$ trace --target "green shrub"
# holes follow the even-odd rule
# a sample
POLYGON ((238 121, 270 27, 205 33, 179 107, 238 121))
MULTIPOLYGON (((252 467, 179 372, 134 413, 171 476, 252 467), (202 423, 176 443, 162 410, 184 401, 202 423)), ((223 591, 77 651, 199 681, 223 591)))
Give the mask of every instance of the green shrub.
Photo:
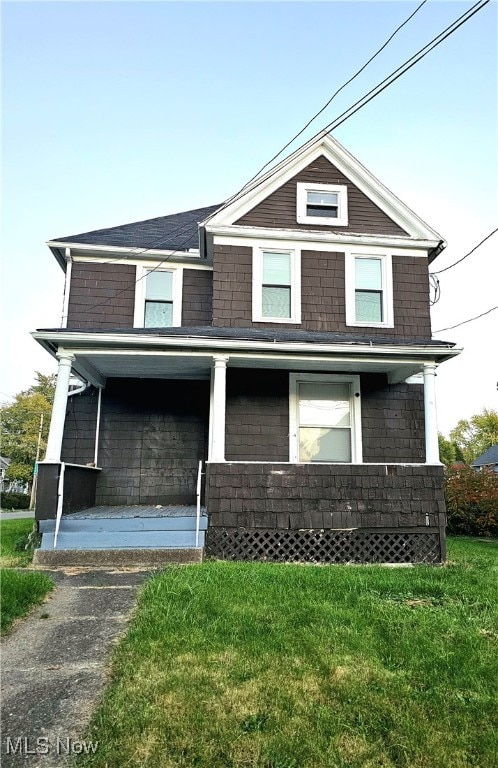
POLYGON ((457 469, 447 469, 445 477, 445 497, 448 519, 448 533, 459 535, 484 536, 498 536, 498 475, 490 471, 484 471, 478 472, 468 466, 457 469))
POLYGON ((9 492, 2 492, 0 504, 2 509, 7 509, 20 510, 29 509, 30 501, 30 494, 9 492))

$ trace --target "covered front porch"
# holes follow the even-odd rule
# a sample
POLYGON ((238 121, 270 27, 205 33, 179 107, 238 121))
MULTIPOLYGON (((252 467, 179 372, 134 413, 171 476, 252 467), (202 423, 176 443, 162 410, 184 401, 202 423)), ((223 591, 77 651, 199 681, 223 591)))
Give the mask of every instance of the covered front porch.
MULTIPOLYGON (((426 345, 422 347, 286 343, 246 340, 188 338, 159 335, 140 339, 138 334, 118 335, 112 340, 84 333, 66 332, 68 339, 51 349, 59 360, 59 374, 46 460, 41 465, 36 519, 66 520, 94 506, 154 506, 160 519, 168 506, 204 508, 207 552, 214 556, 242 559, 293 559, 325 562, 348 561, 440 561, 444 556, 444 506, 435 414, 434 374, 443 353, 426 345), (340 382, 339 393, 347 383, 352 403, 342 438, 348 434, 350 454, 333 461, 323 452, 306 461, 299 453, 299 426, 295 419, 296 382, 340 382), (74 396, 69 391, 69 372, 73 370, 90 385, 74 396), (84 478, 76 492, 70 480, 72 473, 84 478), (422 382, 408 384, 405 380, 419 373, 422 382)), ((336 425, 319 429, 328 447, 336 425)), ((108 545, 119 550, 121 539, 110 528, 108 545)), ((161 538, 152 534, 148 539, 151 549, 162 549, 161 538)))

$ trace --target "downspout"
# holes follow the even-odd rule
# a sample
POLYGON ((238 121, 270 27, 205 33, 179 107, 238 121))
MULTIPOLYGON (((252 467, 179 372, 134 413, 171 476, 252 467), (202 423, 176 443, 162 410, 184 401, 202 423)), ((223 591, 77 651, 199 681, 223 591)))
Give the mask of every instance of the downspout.
POLYGON ((71 279, 72 269, 72 263, 71 250, 68 246, 65 250, 66 269, 65 276, 64 291, 62 315, 61 322, 61 327, 66 329, 68 320, 68 315, 69 299, 71 279))

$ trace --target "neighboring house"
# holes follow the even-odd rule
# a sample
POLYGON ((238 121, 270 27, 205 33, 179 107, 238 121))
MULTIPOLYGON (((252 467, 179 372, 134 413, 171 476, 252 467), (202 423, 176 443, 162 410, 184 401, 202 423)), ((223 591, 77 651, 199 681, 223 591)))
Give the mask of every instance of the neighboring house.
POLYGON ((203 462, 202 498, 206 553, 221 558, 320 561, 440 562, 445 557, 443 467, 439 462, 434 379, 437 365, 460 352, 451 342, 431 339, 428 268, 445 245, 441 237, 387 189, 334 139, 324 135, 304 146, 227 203, 49 241, 48 245, 66 275, 64 328, 38 330, 33 337, 60 362, 46 460, 40 464, 37 516, 50 536, 57 505, 65 512, 60 531, 77 509, 100 508, 78 516, 79 543, 68 535, 57 546, 99 548, 180 547, 179 538, 165 532, 172 514, 189 513, 197 498, 199 461, 203 462), (90 536, 89 514, 110 519, 98 541, 90 536), (89 383, 85 391, 67 398, 70 371, 89 383), (141 516, 141 531, 157 531, 153 536, 131 535, 131 517, 141 516), (116 521, 124 516, 128 522, 119 529, 116 521))
POLYGON ((11 461, 7 458, 0 456, 0 489, 2 492, 6 490, 8 482, 6 480, 6 471, 11 461))
POLYGON ((488 449, 470 465, 478 471, 488 470, 486 471, 492 471, 498 473, 498 445, 494 445, 488 449))

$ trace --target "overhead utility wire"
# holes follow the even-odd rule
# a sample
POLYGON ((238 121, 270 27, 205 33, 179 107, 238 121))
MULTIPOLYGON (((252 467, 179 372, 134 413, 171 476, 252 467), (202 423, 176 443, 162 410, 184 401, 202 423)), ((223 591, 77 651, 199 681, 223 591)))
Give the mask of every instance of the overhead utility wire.
POLYGON ((498 228, 496 228, 491 232, 484 238, 471 250, 458 260, 457 261, 441 270, 429 274, 432 275, 439 275, 455 266, 460 263, 473 253, 485 242, 489 239, 497 232, 498 232, 498 228))
POLYGON ((493 307, 487 311, 480 314, 476 316, 463 321, 454 325, 441 329, 434 331, 434 333, 439 333, 447 330, 451 330, 460 326, 474 321, 484 316, 485 316, 498 309, 498 305, 493 307))
POLYGON ((298 132, 266 163, 253 176, 244 186, 244 188, 248 186, 300 136, 304 133, 307 128, 324 112, 340 92, 358 77, 367 67, 388 45, 396 35, 416 14, 425 4, 428 0, 423 0, 417 8, 400 24, 383 44, 363 65, 353 76, 337 89, 329 99, 298 132))
MULTIPOLYGON (((319 136, 340 126, 404 74, 429 53, 433 50, 478 12, 488 4, 491 0, 481 0, 469 9, 398 68, 338 117, 321 130, 306 143, 305 148, 319 136)), ((144 278, 142 277, 126 286, 117 293, 103 301, 88 307, 83 311, 85 313, 96 307, 107 303, 144 278)), ((230 204, 240 197, 248 185, 246 185, 228 199, 217 209, 215 213, 222 211, 230 204)), ((258 181, 251 189, 254 189, 273 176, 278 168, 278 165, 258 181)), ((180 246, 158 263, 152 271, 157 270, 176 253, 182 248, 180 246)), ((295 154, 302 154, 303 148, 295 154)), ((209 220, 214 213, 204 219, 209 220)), ((143 249, 146 253, 149 249, 143 249)), ((190 237, 184 244, 191 239, 190 237)))
MULTIPOLYGON (((324 112, 338 94, 362 73, 367 67, 388 45, 396 35, 413 17, 423 6, 428 0, 422 0, 419 6, 400 24, 383 44, 363 65, 353 76, 342 85, 335 92, 326 103, 287 144, 263 166, 257 172, 244 186, 243 190, 249 185, 278 157, 316 120, 318 116, 324 112)), ((136 255, 142 255, 166 241, 163 239, 145 249, 136 249, 136 255)), ((109 260, 101 263, 115 263, 119 261, 124 261, 129 257, 123 256, 118 258, 109 260)), ((168 238, 177 233, 177 231, 169 233, 168 238)), ((221 203, 222 207, 228 201, 226 200, 221 203)), ((183 231, 184 227, 177 230, 183 231)))
MULTIPOLYGON (((294 157, 298 157, 306 151, 310 144, 320 136, 332 131, 344 123, 408 71, 421 60, 488 4, 491 0, 480 0, 459 17, 415 54, 407 60, 354 104, 317 133, 302 147, 296 151, 294 157)), ((215 213, 218 213, 245 193, 248 185, 244 185, 241 189, 225 202, 215 213)), ((251 192, 264 182, 271 178, 279 167, 278 163, 276 167, 262 177, 251 187, 251 192)), ((214 213, 205 219, 208 221, 214 213)))

